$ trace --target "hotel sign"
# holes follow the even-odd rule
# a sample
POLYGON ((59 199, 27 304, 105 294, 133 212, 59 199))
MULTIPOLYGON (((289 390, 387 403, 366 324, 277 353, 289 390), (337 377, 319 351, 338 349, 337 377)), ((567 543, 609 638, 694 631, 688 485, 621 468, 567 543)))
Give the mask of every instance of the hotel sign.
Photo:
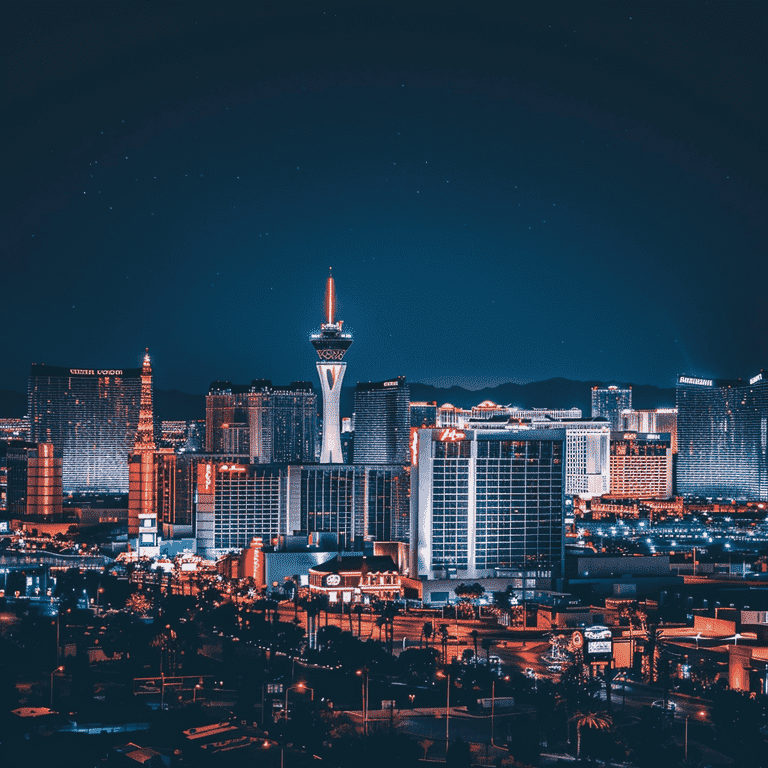
POLYGON ((452 428, 447 428, 440 431, 438 439, 442 442, 452 442, 463 441, 466 437, 465 432, 452 428))
POLYGON ((198 477, 198 493, 205 494, 212 494, 215 480, 215 469, 214 465, 210 463, 199 464, 197 469, 198 477))
POLYGON ((761 372, 754 377, 749 380, 749 385, 753 385, 762 380, 763 377, 761 372))
POLYGON ((680 384, 689 384, 703 386, 713 386, 713 381, 711 380, 696 378, 682 376, 678 379, 680 384))
POLYGON ((418 466, 418 442, 419 440, 417 427, 411 427, 410 436, 410 458, 412 467, 418 466))
POLYGON ((70 369, 70 375, 85 375, 108 376, 120 376, 124 373, 122 369, 99 370, 89 369, 70 369))

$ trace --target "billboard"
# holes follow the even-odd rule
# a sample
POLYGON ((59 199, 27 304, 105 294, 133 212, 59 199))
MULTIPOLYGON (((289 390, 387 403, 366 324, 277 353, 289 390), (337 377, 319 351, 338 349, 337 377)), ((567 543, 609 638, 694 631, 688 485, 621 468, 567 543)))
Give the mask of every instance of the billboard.
POLYGON ((589 663, 610 662, 613 655, 613 648, 612 633, 609 627, 599 625, 588 627, 584 629, 584 642, 585 660, 589 663))

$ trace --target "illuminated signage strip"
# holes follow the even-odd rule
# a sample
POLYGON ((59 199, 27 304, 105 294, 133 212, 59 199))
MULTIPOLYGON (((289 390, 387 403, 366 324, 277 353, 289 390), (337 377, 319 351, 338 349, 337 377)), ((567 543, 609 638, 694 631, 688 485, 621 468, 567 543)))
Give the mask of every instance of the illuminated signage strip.
POLYGON ((452 442, 463 441, 466 436, 464 432, 451 428, 446 428, 441 431, 438 438, 442 442, 452 442))
POLYGON ((610 654, 612 651, 612 645, 611 640, 606 640, 602 641, 588 641, 587 646, 587 652, 589 655, 602 654, 610 654))
POLYGON ((398 381, 388 381, 383 383, 384 388, 385 387, 396 387, 400 384, 399 383, 398 381))
POLYGON ((755 384, 763 379, 763 377, 762 373, 759 373, 759 374, 749 380, 750 385, 754 385, 755 384))
POLYGON ((100 370, 88 369, 70 369, 69 371, 71 375, 75 375, 118 376, 123 375, 123 370, 121 369, 100 370))
POLYGON ((703 386, 712 386, 714 381, 710 380, 682 376, 678 379, 680 384, 689 384, 703 386))

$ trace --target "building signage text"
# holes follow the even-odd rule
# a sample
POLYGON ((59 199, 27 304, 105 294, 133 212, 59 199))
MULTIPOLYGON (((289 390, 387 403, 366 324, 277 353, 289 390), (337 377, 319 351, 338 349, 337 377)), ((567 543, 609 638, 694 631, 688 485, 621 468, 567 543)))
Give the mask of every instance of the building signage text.
POLYGON ((712 380, 701 379, 697 378, 687 377, 681 376, 679 379, 679 383, 684 384, 690 384, 704 386, 712 386, 713 382, 712 380))
POLYGON ((465 438, 465 433, 453 428, 446 428, 441 431, 439 435, 439 441, 444 442, 450 442, 463 441, 465 438))
POLYGON ((123 374, 123 370, 119 369, 104 370, 84 369, 70 369, 70 375, 87 375, 110 376, 119 376, 123 374))

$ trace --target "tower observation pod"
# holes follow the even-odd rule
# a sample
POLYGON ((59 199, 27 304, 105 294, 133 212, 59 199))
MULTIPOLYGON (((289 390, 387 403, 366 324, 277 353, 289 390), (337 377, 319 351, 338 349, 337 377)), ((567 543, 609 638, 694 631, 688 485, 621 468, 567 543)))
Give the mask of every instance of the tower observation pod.
POLYGON ((312 334, 311 341, 317 352, 319 360, 316 364, 322 389, 323 399, 323 424, 320 463, 343 463, 340 436, 339 406, 342 383, 346 367, 343 357, 353 340, 351 334, 342 332, 343 321, 335 322, 336 304, 336 291, 333 277, 329 274, 326 284, 324 304, 324 322, 321 326, 320 333, 312 334))

